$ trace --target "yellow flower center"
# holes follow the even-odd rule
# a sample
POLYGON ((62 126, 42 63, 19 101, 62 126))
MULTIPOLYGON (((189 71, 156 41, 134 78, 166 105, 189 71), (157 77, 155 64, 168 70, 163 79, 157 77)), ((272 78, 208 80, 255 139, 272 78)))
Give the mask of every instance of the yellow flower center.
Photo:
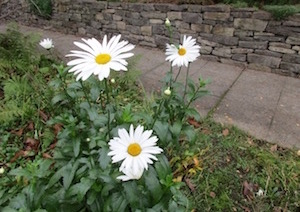
POLYGON ((107 63, 111 60, 111 56, 108 54, 98 54, 95 59, 96 63, 103 65, 107 63))
POLYGON ((133 143, 129 145, 127 151, 131 156, 136 156, 140 154, 142 149, 141 148, 139 144, 137 143, 133 143))
POLYGON ((178 53, 181 57, 182 56, 186 54, 186 49, 181 47, 178 51, 178 53))

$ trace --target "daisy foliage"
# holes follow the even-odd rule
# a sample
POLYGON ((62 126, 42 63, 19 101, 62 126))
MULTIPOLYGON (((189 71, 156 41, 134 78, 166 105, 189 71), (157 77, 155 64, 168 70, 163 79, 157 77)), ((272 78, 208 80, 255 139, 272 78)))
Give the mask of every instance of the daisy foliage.
POLYGON ((138 125, 134 131, 133 125, 131 125, 128 133, 124 128, 118 130, 119 137, 115 137, 109 141, 109 147, 111 151, 107 154, 112 157, 112 162, 115 163, 122 161, 119 170, 123 172, 126 177, 124 178, 121 177, 122 180, 137 179, 141 177, 144 170, 148 170, 148 164, 152 164, 153 160, 157 160, 156 154, 160 154, 163 150, 155 145, 159 139, 155 136, 152 136, 152 130, 144 130, 143 126, 138 125))
POLYGON ((199 49, 200 51, 200 46, 196 44, 196 39, 194 39, 190 36, 188 36, 188 37, 184 34, 183 43, 178 46, 176 46, 173 44, 166 44, 166 52, 165 54, 167 55, 166 60, 171 62, 172 66, 173 66, 177 65, 178 67, 185 66, 187 67, 189 63, 190 63, 196 60, 199 55, 200 57, 199 49))
POLYGON ((81 42, 73 42, 77 46, 84 51, 75 50, 71 50, 71 54, 65 55, 68 57, 76 57, 76 59, 72 60, 67 63, 68 66, 74 66, 68 72, 74 72, 75 75, 77 75, 76 80, 82 79, 84 81, 89 78, 92 74, 96 75, 101 82, 104 79, 109 77, 110 70, 119 71, 127 71, 127 67, 128 63, 125 59, 133 56, 133 53, 129 53, 134 47, 134 45, 128 43, 128 41, 120 41, 121 35, 114 36, 108 41, 106 34, 103 39, 102 44, 94 38, 88 39, 82 39, 83 43, 81 42))

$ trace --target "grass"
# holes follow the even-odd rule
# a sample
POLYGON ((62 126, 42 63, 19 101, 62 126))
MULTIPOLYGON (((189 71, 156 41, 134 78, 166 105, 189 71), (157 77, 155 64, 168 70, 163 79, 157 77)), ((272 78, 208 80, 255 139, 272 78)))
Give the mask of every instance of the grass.
POLYGON ((181 159, 172 164, 175 170, 182 170, 176 173, 176 179, 187 182, 188 187, 185 191, 193 203, 196 211, 297 211, 300 207, 300 183, 299 179, 300 175, 300 162, 299 157, 294 151, 282 148, 251 137, 238 129, 234 127, 223 126, 214 122, 209 119, 205 119, 201 124, 199 130, 199 139, 194 143, 183 142, 181 151, 172 152, 170 158, 176 157, 181 159), (262 196, 256 195, 260 188, 264 193, 262 196))

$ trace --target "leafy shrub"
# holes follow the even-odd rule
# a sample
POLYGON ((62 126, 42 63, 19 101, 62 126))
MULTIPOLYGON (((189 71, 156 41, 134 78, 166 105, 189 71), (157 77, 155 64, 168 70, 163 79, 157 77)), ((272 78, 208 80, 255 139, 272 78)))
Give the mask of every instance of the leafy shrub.
POLYGON ((265 10, 271 13, 275 20, 281 20, 287 17, 295 14, 299 12, 300 12, 300 7, 289 5, 266 5, 262 8, 265 10))
POLYGON ((31 8, 34 13, 44 18, 49 19, 51 18, 52 12, 52 4, 51 0, 29 0, 30 2, 31 8))

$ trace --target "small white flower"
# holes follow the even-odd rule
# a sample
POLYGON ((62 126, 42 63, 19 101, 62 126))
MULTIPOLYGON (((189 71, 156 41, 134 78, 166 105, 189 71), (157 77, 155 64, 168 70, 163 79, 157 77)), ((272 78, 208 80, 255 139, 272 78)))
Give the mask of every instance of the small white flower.
POLYGON ((164 92, 164 94, 169 96, 170 94, 171 96, 171 91, 169 86, 164 92))
POLYGON ((74 66, 68 72, 73 72, 77 76, 76 80, 82 79, 83 81, 90 77, 92 74, 97 75, 101 82, 104 78, 108 78, 111 70, 120 71, 122 70, 127 71, 127 67, 128 63, 125 59, 133 56, 133 53, 127 53, 134 48, 134 45, 128 43, 128 41, 123 41, 119 42, 122 35, 114 36, 107 42, 107 36, 105 35, 102 44, 94 38, 90 39, 82 39, 84 43, 76 42, 73 43, 84 51, 71 50, 71 54, 65 55, 68 57, 77 57, 77 58, 67 63, 68 66, 74 66))
POLYGON ((110 80, 113 85, 115 83, 115 79, 113 78, 110 80))
POLYGON ((0 174, 2 174, 6 171, 5 170, 2 166, 0 169, 0 174))
POLYGON ((144 130, 143 126, 138 125, 134 131, 133 125, 131 125, 128 133, 125 128, 117 130, 119 137, 115 137, 109 141, 109 148, 111 151, 107 154, 112 157, 112 162, 115 163, 123 161, 120 166, 119 170, 129 177, 138 176, 144 171, 144 169, 148 170, 148 164, 152 164, 154 160, 158 159, 153 155, 160 154, 163 150, 155 145, 159 139, 155 136, 152 136, 152 130, 144 130))
POLYGON ((133 170, 128 170, 125 169, 121 171, 125 174, 124 175, 118 176, 117 179, 119 179, 123 181, 136 180, 140 179, 142 177, 143 173, 144 170, 140 169, 142 170, 137 170, 139 171, 135 174, 131 171, 133 170))
POLYGON ((176 65, 180 67, 184 65, 185 66, 187 67, 189 63, 195 61, 200 54, 199 51, 201 47, 198 45, 196 45, 196 39, 192 39, 192 37, 191 36, 187 37, 184 34, 183 42, 181 46, 180 44, 177 48, 176 46, 172 44, 173 45, 166 44, 167 46, 166 53, 165 53, 167 56, 166 60, 171 62, 173 67, 174 66, 176 65))
POLYGON ((171 25, 170 21, 167 17, 165 21, 165 26, 168 27, 172 26, 171 25))
POLYGON ((89 142, 92 140, 90 138, 86 138, 86 141, 89 142))
POLYGON ((54 47, 52 40, 52 39, 47 38, 42 40, 41 40, 39 44, 44 48, 48 50, 54 47))
POLYGON ((264 194, 264 190, 260 188, 258 192, 255 194, 258 196, 263 196, 264 194))

